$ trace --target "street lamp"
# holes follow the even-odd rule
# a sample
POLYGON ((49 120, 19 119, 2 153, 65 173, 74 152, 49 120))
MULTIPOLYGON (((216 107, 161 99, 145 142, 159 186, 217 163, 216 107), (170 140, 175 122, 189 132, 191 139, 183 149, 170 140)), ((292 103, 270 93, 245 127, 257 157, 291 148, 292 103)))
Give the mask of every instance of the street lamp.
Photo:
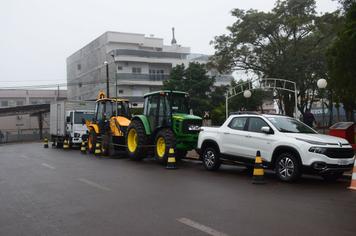
POLYGON ((116 118, 117 116, 118 103, 117 98, 117 75, 116 64, 114 50, 113 52, 112 50, 111 55, 114 61, 115 77, 116 84, 115 85, 115 91, 116 97, 115 95, 116 101, 116 118))
POLYGON ((251 97, 251 91, 249 90, 245 90, 243 94, 247 101, 247 112, 249 109, 248 99, 251 97))
POLYGON ((106 61, 104 61, 104 65, 106 66, 106 76, 107 90, 107 97, 110 97, 109 92, 109 76, 108 69, 109 63, 106 61))
POLYGON ((327 81, 324 79, 320 79, 317 81, 317 85, 321 90, 322 104, 322 108, 323 124, 322 122, 323 130, 323 134, 325 134, 324 118, 324 104, 323 95, 324 89, 327 85, 327 81))

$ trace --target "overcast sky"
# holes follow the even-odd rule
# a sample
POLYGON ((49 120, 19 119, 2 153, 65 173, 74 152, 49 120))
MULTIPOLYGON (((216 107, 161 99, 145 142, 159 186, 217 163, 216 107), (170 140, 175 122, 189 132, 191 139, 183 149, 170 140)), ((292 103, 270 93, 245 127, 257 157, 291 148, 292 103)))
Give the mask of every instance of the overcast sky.
MULTIPOLYGON (((164 38, 164 45, 170 45, 172 37, 172 27, 175 27, 175 37, 179 45, 191 48, 191 52, 211 55, 215 51, 209 43, 213 37, 228 33, 226 27, 231 25, 237 20, 229 14, 232 9, 237 8, 247 10, 252 8, 265 12, 270 12, 277 0, 159 0, 71 0, 63 0, 59 1, 49 0, 1 0, 0 5, 0 89, 37 85, 66 84, 66 58, 107 31, 113 31, 144 34, 148 38, 152 33, 155 37, 164 38)), ((317 6, 317 12, 334 12, 338 6, 337 1, 327 0, 316 0, 317 6)))

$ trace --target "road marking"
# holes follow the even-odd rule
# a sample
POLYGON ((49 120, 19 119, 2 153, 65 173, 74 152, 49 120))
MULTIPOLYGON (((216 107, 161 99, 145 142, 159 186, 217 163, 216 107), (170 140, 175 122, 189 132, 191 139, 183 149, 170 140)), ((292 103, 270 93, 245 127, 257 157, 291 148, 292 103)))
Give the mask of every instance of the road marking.
POLYGON ((217 231, 211 228, 195 222, 186 218, 179 218, 181 219, 176 219, 180 222, 192 227, 209 234, 211 235, 218 236, 229 236, 225 234, 217 231))
POLYGON ((30 158, 24 155, 21 155, 21 157, 23 157, 27 159, 28 159, 30 158))
POLYGON ((51 169, 56 169, 56 168, 51 166, 44 163, 42 163, 42 165, 51 169))
POLYGON ((84 178, 80 178, 77 180, 79 180, 93 186, 106 191, 111 191, 112 189, 106 187, 90 181, 84 178))

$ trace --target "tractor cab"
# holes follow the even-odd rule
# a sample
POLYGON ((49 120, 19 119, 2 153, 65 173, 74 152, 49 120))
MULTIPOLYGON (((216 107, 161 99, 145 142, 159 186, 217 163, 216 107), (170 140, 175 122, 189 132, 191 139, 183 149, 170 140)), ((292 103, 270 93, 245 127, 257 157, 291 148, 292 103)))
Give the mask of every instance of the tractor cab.
POLYGON ((143 115, 146 116, 149 122, 151 134, 158 128, 163 127, 172 127, 172 115, 181 114, 189 114, 189 94, 185 93, 181 93, 163 92, 164 91, 157 93, 150 93, 145 95, 144 99, 145 99, 143 115))

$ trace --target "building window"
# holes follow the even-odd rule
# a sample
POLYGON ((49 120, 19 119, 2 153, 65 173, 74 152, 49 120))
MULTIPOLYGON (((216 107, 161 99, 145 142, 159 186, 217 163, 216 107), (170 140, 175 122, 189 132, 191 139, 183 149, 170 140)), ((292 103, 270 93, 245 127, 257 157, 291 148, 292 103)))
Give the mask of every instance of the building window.
POLYGON ((50 104, 52 102, 50 101, 45 101, 45 104, 50 104))
POLYGON ((8 101, 1 101, 1 106, 3 107, 7 107, 8 105, 8 101))
POLYGON ((81 64, 77 64, 77 70, 81 70, 81 64))
POLYGON ((17 106, 21 106, 24 105, 23 101, 17 101, 16 104, 17 106))
POLYGON ((119 94, 123 94, 124 92, 124 90, 119 90, 119 94))
POLYGON ((33 105, 38 104, 38 101, 32 101, 31 104, 33 105))
POLYGON ((141 68, 139 68, 133 67, 132 69, 132 73, 135 74, 141 74, 141 68))
POLYGON ((142 93, 142 91, 140 90, 134 90, 133 92, 133 96, 143 96, 142 93))
POLYGON ((149 79, 152 81, 163 81, 164 79, 164 70, 156 69, 150 69, 149 72, 149 79))
POLYGON ((119 70, 123 70, 123 67, 122 66, 118 66, 117 70, 118 69, 119 70))

